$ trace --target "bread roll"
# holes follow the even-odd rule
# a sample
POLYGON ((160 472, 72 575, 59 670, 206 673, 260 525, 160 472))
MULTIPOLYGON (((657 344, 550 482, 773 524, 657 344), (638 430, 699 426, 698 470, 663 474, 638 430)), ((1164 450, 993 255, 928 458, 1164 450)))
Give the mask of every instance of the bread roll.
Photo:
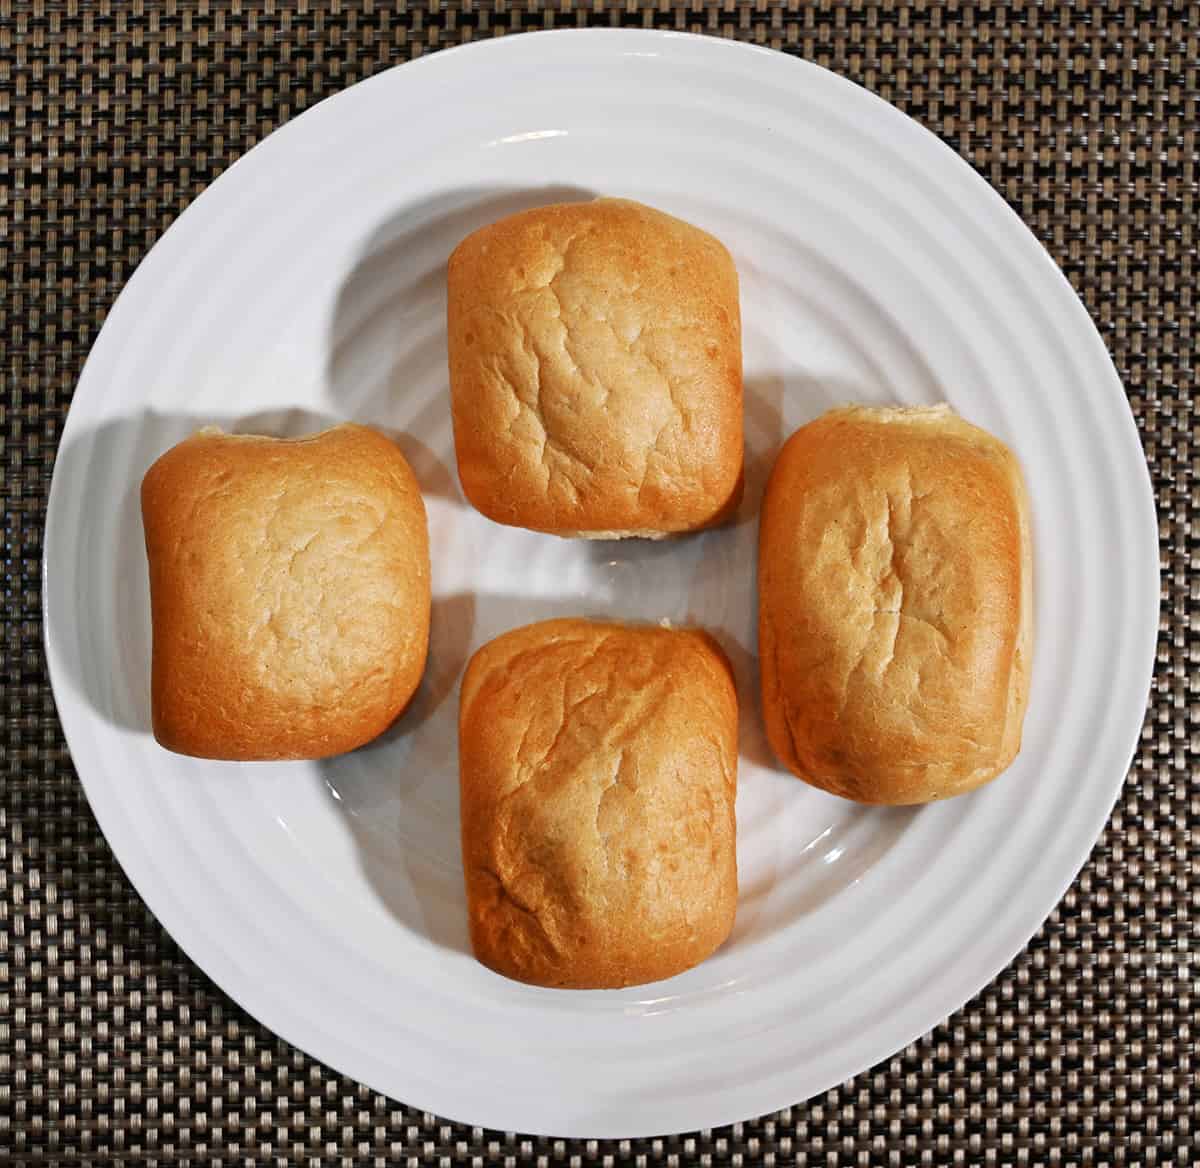
POLYGON ((305 439, 286 440, 203 431, 166 452, 148 471, 142 485, 142 510, 149 566, 153 631, 152 718, 155 738, 169 750, 200 757, 231 760, 317 758, 348 751, 374 738, 396 718, 420 683, 427 650, 430 609, 430 564, 424 506, 414 476, 396 444, 364 426, 342 425, 305 439))
POLYGON ((481 513, 498 522, 558 534, 593 538, 658 537, 705 528, 731 516, 741 498, 743 454, 742 379, 738 278, 731 256, 715 238, 685 222, 634 202, 604 198, 595 202, 547 206, 511 216, 467 237, 451 255, 448 271, 449 369, 458 470, 466 496, 481 513))
POLYGON ((787 768, 817 787, 865 803, 914 804, 956 795, 978 787, 1003 771, 1018 753, 1028 692, 1032 646, 1031 548, 1026 493, 1017 459, 998 439, 964 421, 946 407, 907 410, 852 407, 832 411, 793 434, 778 457, 765 494, 760 526, 760 659, 764 709, 770 743, 787 768))
POLYGON ((546 987, 618 987, 666 978, 704 960, 726 939, 733 924, 737 894, 734 809, 737 755, 737 702, 729 664, 715 642, 701 633, 566 619, 539 623, 504 634, 481 648, 468 665, 462 686, 460 714, 461 826, 471 937, 477 959, 508 977, 546 987))

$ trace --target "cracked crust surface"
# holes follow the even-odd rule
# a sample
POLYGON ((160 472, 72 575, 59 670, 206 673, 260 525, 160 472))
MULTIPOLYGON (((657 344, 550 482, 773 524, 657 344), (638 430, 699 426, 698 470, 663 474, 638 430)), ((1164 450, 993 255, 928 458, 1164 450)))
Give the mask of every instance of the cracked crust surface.
POLYGON ((831 411, 796 432, 779 453, 764 499, 760 523, 759 642, 765 720, 772 747, 789 769, 817 787, 866 803, 912 804, 964 793, 993 778, 1010 764, 1019 750, 1028 690, 1032 645, 1032 575, 1028 506, 1020 467, 1007 446, 943 407, 910 410, 852 407, 831 411))
POLYGON ((166 452, 148 471, 142 483, 142 511, 149 565, 153 630, 152 717, 155 736, 164 747, 183 754, 229 760, 316 758, 348 751, 372 739, 395 719, 420 683, 427 650, 430 608, 430 569, 425 510, 416 481, 398 446, 369 428, 346 424, 305 439, 285 440, 202 431, 166 452))
POLYGON ((481 648, 469 664, 462 685, 460 712, 461 826, 472 945, 479 961, 508 977, 543 986, 608 988, 649 982, 676 974, 707 958, 731 932, 737 901, 734 810, 737 755, 737 701, 729 664, 715 642, 702 633, 562 618, 509 631, 481 648))
POLYGON ((743 455, 742 376, 738 279, 731 256, 714 237, 682 221, 634 202, 603 198, 594 202, 548 206, 511 216, 472 234, 453 252, 448 265, 448 348, 456 453, 462 487, 474 507, 497 522, 564 535, 662 535, 705 528, 731 516, 741 497, 743 455))

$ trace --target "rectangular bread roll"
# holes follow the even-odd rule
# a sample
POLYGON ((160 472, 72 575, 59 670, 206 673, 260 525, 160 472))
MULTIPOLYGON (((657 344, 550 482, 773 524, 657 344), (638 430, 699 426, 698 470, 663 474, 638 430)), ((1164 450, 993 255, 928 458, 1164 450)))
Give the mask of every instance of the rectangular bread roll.
POLYGON ((673 976, 708 957, 730 934, 737 902, 736 837, 737 698, 728 662, 714 641, 701 632, 561 618, 513 630, 484 645, 470 661, 463 681, 460 710, 461 831, 472 946, 479 961, 508 977, 544 986, 612 988, 673 976))
POLYGON ((704 528, 730 518, 741 498, 743 457, 742 366, 738 277, 731 255, 715 237, 677 218, 629 200, 601 199, 536 208, 506 218, 470 234, 454 251, 448 265, 448 338, 450 384, 458 472, 467 498, 481 513, 498 522, 566 536, 655 538, 704 528))
POLYGON ((429 547, 424 505, 415 477, 397 444, 370 428, 347 423, 306 438, 288 440, 204 430, 165 452, 146 473, 140 493, 152 598, 152 726, 158 743, 179 754, 239 761, 319 758, 355 749, 378 735, 399 715, 419 685, 426 661, 431 603, 429 547))
POLYGON ((1029 686, 1032 646, 1032 559, 1027 494, 1017 459, 999 440, 945 408, 877 409, 850 407, 831 411, 793 434, 779 455, 764 497, 760 526, 759 641, 765 719, 772 748, 790 770, 815 786, 864 803, 919 804, 969 791, 1004 771, 1018 753, 1029 686))

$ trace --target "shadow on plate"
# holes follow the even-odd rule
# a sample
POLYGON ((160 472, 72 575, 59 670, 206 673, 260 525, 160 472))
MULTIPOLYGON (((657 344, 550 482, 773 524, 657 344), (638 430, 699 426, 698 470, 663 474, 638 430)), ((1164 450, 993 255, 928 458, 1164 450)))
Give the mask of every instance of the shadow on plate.
POLYGON ((421 436, 432 424, 449 424, 445 318, 446 308, 446 264, 453 249, 471 232, 508 215, 549 203, 590 200, 596 196, 589 190, 565 185, 537 188, 478 187, 455 190, 400 209, 368 233, 359 256, 337 293, 328 343, 327 385, 339 412, 363 421, 400 419, 404 431, 421 436), (413 420, 414 413, 435 410, 436 419, 413 420))
POLYGON ((357 751, 317 763, 321 784, 355 840, 363 873, 381 904, 401 926, 446 948, 469 953, 460 845, 457 758, 458 701, 447 700, 457 691, 465 665, 473 649, 507 630, 537 621, 570 616, 601 616, 605 613, 578 601, 511 595, 463 593, 435 599, 429 662, 424 679, 408 709, 386 733, 357 751))
POLYGON ((46 550, 45 601, 55 623, 51 630, 75 686, 97 713, 115 726, 150 733, 150 627, 148 578, 140 506, 141 480, 159 455, 207 424, 231 431, 296 436, 325 428, 335 420, 303 410, 293 409, 236 418, 165 413, 149 410, 110 422, 67 442, 58 452, 55 469, 64 502, 46 550), (75 565, 68 575, 63 565, 75 565))

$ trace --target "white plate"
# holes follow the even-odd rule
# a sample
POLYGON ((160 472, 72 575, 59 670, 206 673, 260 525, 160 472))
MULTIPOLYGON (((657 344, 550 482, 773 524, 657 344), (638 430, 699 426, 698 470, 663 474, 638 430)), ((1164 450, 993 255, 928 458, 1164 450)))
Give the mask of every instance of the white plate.
POLYGON ((401 1101, 473 1124, 561 1135, 626 1137, 715 1125, 783 1107, 855 1075, 938 1023, 991 979, 1034 933, 1084 861, 1117 795, 1142 721, 1157 629, 1157 531, 1146 466, 1120 384, 1088 316, 1046 254, 996 194, 935 137, 865 91, 810 64, 727 42, 646 31, 525 35, 438 54, 357 85, 293 121, 232 166, 168 231, 121 294, 88 361, 71 407, 53 480, 46 537, 46 643, 54 690, 74 760, 104 834, 142 897, 198 965, 261 1022, 332 1066, 401 1101), (931 403, 942 399, 1015 446, 1027 470, 1035 517, 1038 644, 1024 750, 1009 775, 980 793, 921 810, 867 810, 816 792, 777 770, 764 743, 756 692, 754 564, 757 502, 772 455, 795 426, 842 401, 931 403), (468 653, 507 627, 563 612, 692 620, 718 631, 733 653, 743 698, 739 815, 740 910, 733 940, 705 965, 667 982, 621 992, 548 992, 504 981, 468 956, 457 832, 456 685, 468 653), (743 279, 749 491, 737 526, 667 545, 579 543, 494 526, 464 505, 453 468, 444 353, 443 261, 469 230, 525 205, 599 192, 637 197, 711 229, 733 250, 743 279), (190 761, 159 750, 148 733, 149 617, 137 487, 151 460, 202 422, 297 434, 331 418, 353 418, 399 432, 428 497, 434 565, 434 630, 429 674, 415 709, 378 744, 326 764, 232 765, 190 761))

